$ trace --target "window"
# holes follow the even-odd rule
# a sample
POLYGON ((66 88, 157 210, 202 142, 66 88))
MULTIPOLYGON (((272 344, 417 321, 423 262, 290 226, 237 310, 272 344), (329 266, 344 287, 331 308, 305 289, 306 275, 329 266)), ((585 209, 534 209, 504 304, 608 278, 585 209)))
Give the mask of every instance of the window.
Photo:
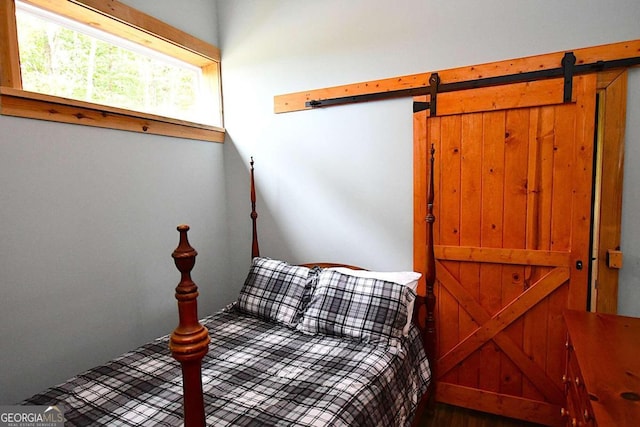
POLYGON ((222 142, 224 138, 221 105, 219 50, 211 45, 116 1, 82 0, 0 0, 0 113, 10 115, 222 142))

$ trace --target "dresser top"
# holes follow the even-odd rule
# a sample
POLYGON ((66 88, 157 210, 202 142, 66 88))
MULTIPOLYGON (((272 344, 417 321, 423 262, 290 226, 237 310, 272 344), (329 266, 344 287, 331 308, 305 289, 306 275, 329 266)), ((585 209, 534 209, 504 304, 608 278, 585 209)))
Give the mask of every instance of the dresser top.
POLYGON ((569 310, 565 312, 566 323, 574 350, 589 396, 596 420, 599 426, 635 426, 640 424, 640 318, 629 317, 569 310))

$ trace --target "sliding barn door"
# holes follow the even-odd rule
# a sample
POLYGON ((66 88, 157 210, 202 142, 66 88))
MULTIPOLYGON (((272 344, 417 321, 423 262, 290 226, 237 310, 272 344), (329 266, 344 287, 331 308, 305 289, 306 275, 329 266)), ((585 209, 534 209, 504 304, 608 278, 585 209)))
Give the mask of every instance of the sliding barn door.
POLYGON ((564 402, 565 329, 562 312, 568 308, 585 310, 587 303, 595 108, 595 75, 574 78, 571 102, 563 103, 563 79, 554 79, 438 94, 436 117, 429 117, 429 110, 414 114, 415 213, 414 232, 415 269, 424 271, 426 231, 426 194, 429 149, 435 148, 435 169, 434 234, 436 262, 436 321, 438 348, 435 365, 437 401, 550 425, 561 425, 560 409, 564 402))

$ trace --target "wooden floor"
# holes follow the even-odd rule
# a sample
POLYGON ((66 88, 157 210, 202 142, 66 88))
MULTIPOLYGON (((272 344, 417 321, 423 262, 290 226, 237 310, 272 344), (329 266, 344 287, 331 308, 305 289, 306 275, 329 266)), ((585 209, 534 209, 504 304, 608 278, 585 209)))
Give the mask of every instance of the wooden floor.
POLYGON ((449 405, 437 403, 433 415, 425 415, 419 425, 421 427, 541 427, 540 425, 498 416, 449 405))

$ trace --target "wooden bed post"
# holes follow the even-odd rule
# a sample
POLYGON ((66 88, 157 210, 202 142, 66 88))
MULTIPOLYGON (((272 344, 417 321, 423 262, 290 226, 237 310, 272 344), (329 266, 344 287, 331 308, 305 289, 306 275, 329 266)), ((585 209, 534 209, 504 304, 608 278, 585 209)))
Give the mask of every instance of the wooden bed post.
POLYGON ((427 335, 426 340, 427 350, 427 354, 431 363, 432 377, 431 383, 435 385, 435 360, 437 356, 436 345, 435 313, 435 299, 434 288, 436 277, 436 270, 433 233, 433 226, 435 221, 435 217, 433 213, 434 197, 434 171, 435 149, 432 143, 431 149, 429 183, 427 197, 427 214, 426 218, 427 226, 427 234, 426 239, 427 243, 425 281, 426 281, 426 331, 427 335))
POLYGON ((433 144, 430 151, 429 170, 427 189, 427 208, 425 221, 427 225, 426 230, 426 244, 424 277, 426 284, 426 296, 417 295, 414 307, 414 321, 420 330, 424 349, 430 363, 431 379, 428 390, 419 403, 412 425, 416 426, 420 425, 420 420, 425 411, 432 415, 435 401, 437 342, 435 323, 435 300, 434 288, 436 277, 436 268, 433 233, 433 226, 436 218, 433 213, 434 199, 434 171, 435 149, 433 144))
POLYGON ((205 422, 201 370, 201 361, 208 351, 208 346, 210 339, 207 329, 198 322, 197 307, 198 288, 191 278, 190 273, 195 264, 196 250, 189 245, 187 234, 189 226, 181 225, 176 228, 180 234, 179 244, 172 254, 176 265, 181 274, 181 280, 176 289, 175 297, 177 301, 179 314, 179 325, 170 336, 169 347, 174 358, 181 363, 183 383, 183 397, 184 423, 185 427, 205 427, 205 422))
POLYGON ((251 199, 251 206, 252 210, 250 215, 252 220, 252 258, 258 257, 260 254, 258 242, 257 231, 257 219, 258 215, 256 211, 256 196, 254 176, 254 162, 253 157, 251 157, 250 164, 250 171, 251 191, 250 195, 251 199))

